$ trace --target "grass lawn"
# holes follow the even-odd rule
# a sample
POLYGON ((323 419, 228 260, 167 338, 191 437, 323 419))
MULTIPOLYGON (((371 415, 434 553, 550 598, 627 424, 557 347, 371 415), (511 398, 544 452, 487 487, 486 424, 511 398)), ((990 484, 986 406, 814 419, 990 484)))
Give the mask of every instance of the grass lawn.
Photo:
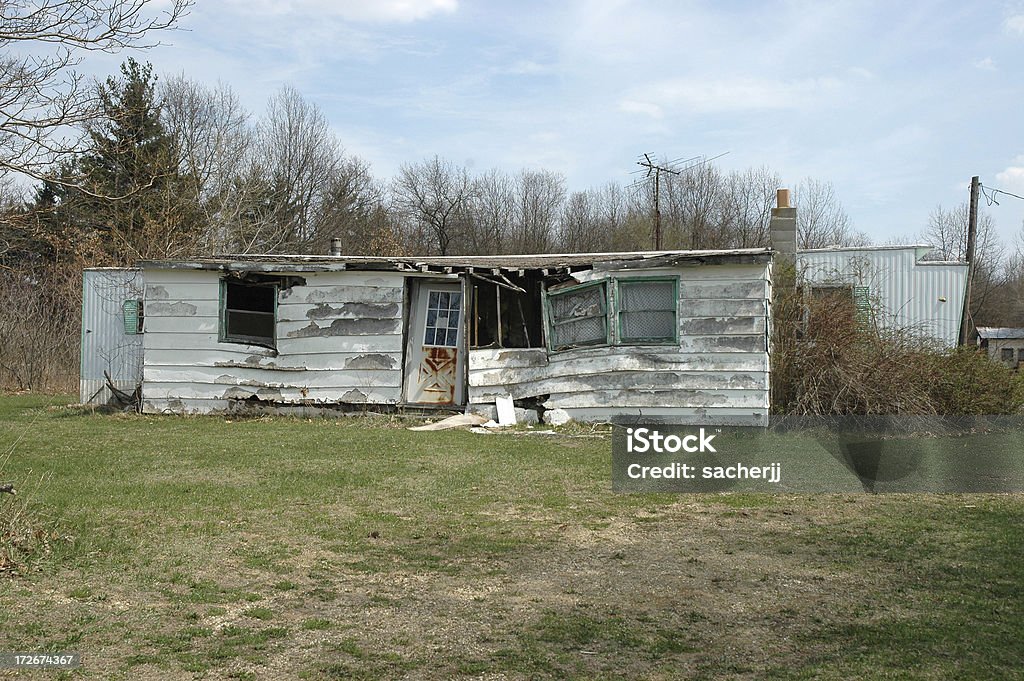
POLYGON ((0 480, 16 482, 20 496, 0 495, 0 530, 23 538, 30 554, 2 545, 16 567, 0 575, 0 651, 82 652, 85 666, 76 671, 22 673, 31 678, 378 679, 530 679, 541 678, 675 679, 1022 678, 1024 672, 1024 496, 716 495, 617 495, 610 492, 610 439, 581 430, 557 436, 408 431, 385 416, 321 421, 91 415, 65 407, 66 399, 38 396, 0 397, 0 480))

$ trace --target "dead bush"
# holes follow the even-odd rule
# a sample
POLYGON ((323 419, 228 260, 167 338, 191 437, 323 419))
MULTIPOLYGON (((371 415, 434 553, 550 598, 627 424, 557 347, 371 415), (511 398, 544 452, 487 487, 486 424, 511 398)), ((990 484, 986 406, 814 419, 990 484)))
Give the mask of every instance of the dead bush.
POLYGON ((0 377, 0 388, 43 391, 73 391, 77 383, 81 296, 80 269, 77 279, 73 276, 55 276, 47 271, 0 269, 0 296, 7 302, 0 311, 0 377))
POLYGON ((795 415, 925 414, 1014 414, 1024 406, 1024 378, 966 347, 951 351, 937 347, 914 329, 881 329, 876 322, 877 311, 858 312, 847 299, 839 297, 809 297, 798 289, 779 292, 773 301, 772 402, 775 413, 795 415))

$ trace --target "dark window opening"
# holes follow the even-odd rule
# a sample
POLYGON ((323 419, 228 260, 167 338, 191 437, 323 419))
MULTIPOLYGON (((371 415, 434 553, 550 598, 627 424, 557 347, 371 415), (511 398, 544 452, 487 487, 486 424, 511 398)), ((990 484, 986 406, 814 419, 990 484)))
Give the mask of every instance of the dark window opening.
POLYGON ((270 283, 255 283, 224 280, 222 284, 222 341, 244 343, 274 347, 275 341, 277 285, 270 283))
POLYGON ((1001 360, 1005 362, 1012 362, 1014 358, 1014 350, 1011 348, 1001 348, 1001 360))
POLYGON ((543 347, 540 280, 526 275, 521 276, 498 277, 472 276, 470 290, 473 313, 470 328, 470 345, 474 348, 498 347, 503 348, 530 348, 543 347))
POLYGON ((842 329, 854 329, 861 332, 867 331, 870 327, 870 287, 839 284, 821 284, 808 286, 806 291, 803 328, 798 331, 798 338, 806 337, 811 338, 825 336, 842 329))

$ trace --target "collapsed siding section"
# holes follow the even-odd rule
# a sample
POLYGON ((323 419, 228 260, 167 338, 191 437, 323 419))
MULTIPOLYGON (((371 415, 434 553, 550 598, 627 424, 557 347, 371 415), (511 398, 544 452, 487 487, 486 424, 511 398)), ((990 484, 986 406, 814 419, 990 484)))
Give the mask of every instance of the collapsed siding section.
POLYGON ((573 275, 582 280, 594 281, 656 276, 676 276, 680 279, 677 311, 678 343, 667 345, 616 345, 552 352, 542 349, 482 349, 469 352, 469 402, 488 403, 505 394, 517 399, 540 398, 546 408, 562 408, 577 420, 591 421, 627 416, 681 423, 766 425, 769 405, 768 309, 771 289, 769 264, 704 264, 627 273, 590 271, 573 275))
POLYGON ((353 404, 395 404, 401 397, 404 278, 399 273, 322 272, 302 274, 299 284, 278 291, 276 319, 276 349, 256 345, 220 341, 220 272, 209 270, 147 269, 144 380, 144 412, 204 413, 228 410, 254 402, 272 402, 280 405, 353 404))

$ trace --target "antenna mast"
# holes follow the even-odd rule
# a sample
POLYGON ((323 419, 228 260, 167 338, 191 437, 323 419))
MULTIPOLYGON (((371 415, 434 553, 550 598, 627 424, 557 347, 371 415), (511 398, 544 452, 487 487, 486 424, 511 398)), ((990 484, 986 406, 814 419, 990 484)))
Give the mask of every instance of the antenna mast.
POLYGON ((660 207, 660 177, 662 173, 666 173, 674 175, 679 175, 680 171, 675 170, 668 166, 668 164, 660 165, 651 159, 650 155, 645 153, 642 160, 638 161, 639 165, 647 170, 646 177, 654 179, 654 217, 653 236, 654 250, 659 251, 663 249, 660 207))

